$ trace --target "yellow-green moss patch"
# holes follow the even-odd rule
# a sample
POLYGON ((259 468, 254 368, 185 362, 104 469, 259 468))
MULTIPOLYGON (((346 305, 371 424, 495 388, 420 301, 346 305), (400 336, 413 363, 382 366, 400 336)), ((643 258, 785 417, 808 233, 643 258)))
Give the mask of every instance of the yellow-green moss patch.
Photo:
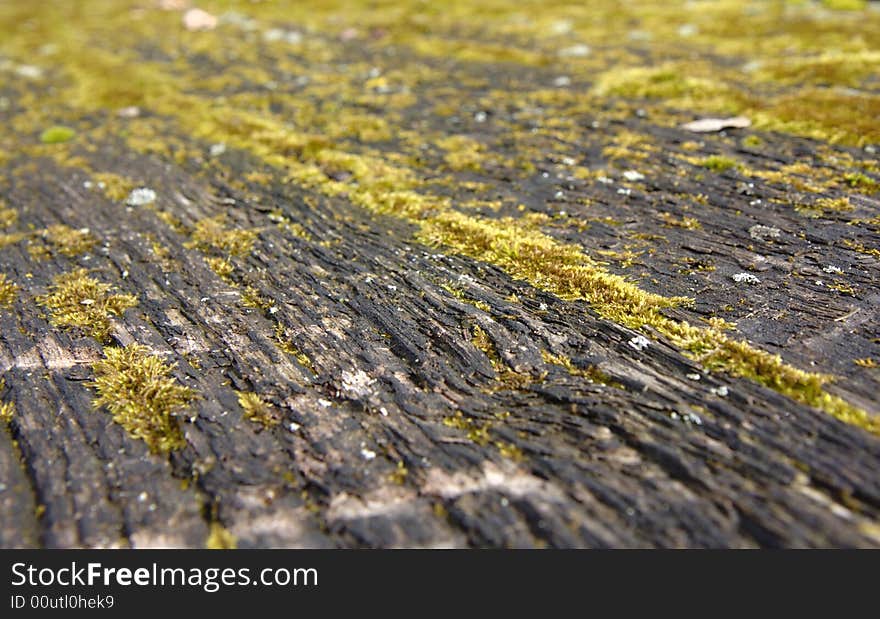
POLYGON ((98 392, 94 402, 96 408, 106 408, 112 416, 133 438, 143 440, 155 454, 182 448, 186 444, 176 414, 186 409, 195 396, 194 390, 179 383, 172 375, 175 364, 166 364, 146 347, 134 344, 124 347, 104 347, 105 358, 93 364, 94 380, 90 385, 98 392))
POLYGON ((231 255, 241 255, 249 253, 251 249, 257 234, 256 230, 228 228, 226 224, 227 220, 225 214, 198 221, 191 236, 191 241, 186 244, 187 247, 203 250, 216 249, 231 255))
POLYGON ((10 227, 16 223, 18 219, 18 214, 16 210, 12 208, 0 208, 0 229, 5 229, 10 227))
POLYGON ((19 287, 14 282, 10 281, 4 273, 0 273, 0 308, 7 309, 11 307, 17 296, 19 287))
POLYGON ((88 228, 75 229, 63 224, 57 224, 48 227, 43 231, 41 236, 50 246, 53 251, 69 257, 75 256, 86 252, 93 248, 97 241, 88 228))
POLYGON ((229 531, 218 522, 212 522, 210 526, 208 538, 205 543, 206 549, 217 550, 229 550, 237 548, 237 538, 229 531))
POLYGON ((59 327, 70 328, 74 327, 82 329, 85 333, 101 341, 107 341, 111 327, 110 317, 121 316, 125 310, 137 305, 137 298, 133 295, 111 293, 113 287, 88 276, 86 269, 76 270, 56 276, 47 294, 37 298, 37 302, 49 310, 52 324, 59 327))
POLYGON ((267 428, 277 425, 281 421, 280 416, 273 405, 265 401, 256 393, 252 392, 236 391, 239 404, 242 408, 244 417, 250 421, 258 423, 267 428))
POLYGON ((67 142, 74 138, 77 132, 72 128, 58 125, 47 128, 40 134, 40 141, 45 144, 57 144, 67 142))

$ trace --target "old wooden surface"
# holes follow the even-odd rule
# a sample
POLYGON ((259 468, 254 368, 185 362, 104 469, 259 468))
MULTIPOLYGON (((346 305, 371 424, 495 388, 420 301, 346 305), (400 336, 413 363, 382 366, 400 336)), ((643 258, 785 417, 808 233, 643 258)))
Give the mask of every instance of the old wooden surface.
POLYGON ((0 546, 469 547, 631 547, 880 546, 880 442, 877 423, 880 351, 877 125, 877 10, 843 11, 760 2, 739 35, 712 30, 745 4, 718 3, 713 13, 686 14, 682 4, 595 3, 594 14, 566 4, 493 2, 483 12, 456 1, 442 11, 419 4, 205 2, 202 8, 222 18, 203 32, 185 28, 185 3, 97 2, 5 2, 0 9, 0 209, 5 209, 0 257, 9 303, 0 312, 0 394, 7 431, 0 432, 0 546), (133 343, 172 366, 171 377, 195 396, 172 417, 184 441, 169 451, 134 435, 110 413, 116 391, 101 394, 98 361, 133 343), (618 318, 587 294, 565 294, 549 268, 503 239, 509 230, 581 252, 650 294, 694 299, 662 310, 663 324, 638 327, 625 309, 618 318), (727 336, 783 358, 787 367, 835 376, 817 396, 787 390, 778 366, 754 364, 755 380, 720 369, 668 337, 668 324, 706 325, 719 317, 736 326, 727 336), (110 294, 133 295, 136 305, 106 318, 106 338, 94 324, 67 326, 48 299, 58 276, 78 270, 113 289, 73 300, 89 309, 110 294), (806 62, 836 41, 842 56, 824 60, 825 71, 763 81, 738 68, 749 61, 749 35, 764 68, 798 50, 806 62), (684 121, 735 112, 753 117, 756 127, 699 135, 679 127, 684 121), (631 92, 610 82, 625 69, 658 66, 696 72, 693 77, 628 74, 660 91, 631 92), (439 225, 450 212, 489 227, 491 252, 439 225), (777 102, 805 91, 805 101, 850 96, 847 114, 803 104, 801 126, 777 102), (709 96, 713 70, 738 93, 709 96), (411 192, 391 206, 374 203, 398 190, 411 192), (50 127, 71 127, 73 135, 47 133, 50 127))

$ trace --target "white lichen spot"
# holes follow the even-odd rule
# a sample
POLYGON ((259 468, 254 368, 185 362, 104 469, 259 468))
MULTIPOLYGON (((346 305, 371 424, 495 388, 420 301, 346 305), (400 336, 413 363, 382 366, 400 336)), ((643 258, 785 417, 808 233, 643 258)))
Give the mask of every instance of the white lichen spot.
POLYGON ((209 151, 209 155, 212 157, 217 157, 223 155, 226 151, 227 148, 225 143, 215 143, 210 146, 209 151))
POLYGON ((354 372, 344 371, 341 374, 341 391, 350 396, 357 398, 362 398, 372 394, 371 385, 376 381, 361 369, 354 372))
POLYGON ((23 64, 15 67, 14 72, 17 76, 28 79, 37 80, 42 78, 44 74, 43 69, 37 66, 23 64))
POLYGON ((687 378, 694 381, 698 381, 701 380, 701 375, 698 373, 691 373, 686 375, 687 378))
POLYGON ((765 240, 769 238, 779 238, 781 234, 781 230, 775 227, 760 225, 753 225, 747 230, 751 238, 757 240, 765 240))
POLYGON ((702 419, 696 414, 692 412, 689 412, 682 415, 683 420, 688 423, 692 423, 696 425, 702 425, 702 419))
POLYGON ((376 458, 376 452, 366 448, 362 448, 360 451, 362 457, 366 460, 372 460, 376 458))
POLYGON ((132 190, 127 198, 125 203, 130 206, 143 206, 151 204, 156 201, 157 197, 156 192, 148 188, 143 187, 132 190))
POLYGON ((559 50, 559 56, 563 57, 578 58, 586 57, 591 53, 591 49, 588 45, 582 44, 578 44, 576 45, 570 46, 559 50))
POLYGON ((184 27, 189 31, 206 31, 216 28, 218 21, 217 17, 201 9, 193 8, 185 12, 182 19, 184 27))
POLYGON ((745 117, 738 116, 727 118, 702 118, 682 125, 681 128, 692 132, 703 133, 717 132, 725 129, 732 128, 736 129, 750 127, 751 121, 745 117))
POLYGON ((729 390, 727 386, 718 386, 720 387, 710 389, 711 393, 720 397, 727 397, 729 394, 729 390))
POLYGON ((263 39, 267 42, 283 42, 292 45, 297 45, 302 43, 303 38, 301 33, 297 31, 287 30, 277 28, 273 28, 263 32, 263 39))
POLYGON ((740 272, 731 276, 734 281, 738 283, 744 283, 752 285, 760 283, 761 280, 753 274, 744 272, 740 272))
POLYGON ((842 274, 843 270, 836 266, 833 265, 829 265, 822 268, 823 272, 830 274, 842 274))
POLYGON ((642 180, 646 177, 639 172, 635 170, 629 170, 622 172, 625 179, 633 182, 642 180))
POLYGON ((650 341, 646 337, 642 335, 637 335, 629 340, 628 343, 631 347, 638 351, 642 351, 650 345, 650 341))

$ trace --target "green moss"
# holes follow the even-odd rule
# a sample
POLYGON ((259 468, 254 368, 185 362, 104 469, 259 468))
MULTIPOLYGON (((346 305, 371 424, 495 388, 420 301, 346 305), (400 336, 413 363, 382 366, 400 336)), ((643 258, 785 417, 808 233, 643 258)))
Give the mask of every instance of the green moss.
POLYGON ((0 208, 0 229, 4 229, 8 228, 12 226, 17 222, 18 218, 18 214, 16 210, 11 208, 0 208))
MULTIPOLYGON (((8 425, 12 420, 15 414, 15 405, 11 402, 0 402, 0 424, 4 424, 8 425)), ((0 378, 0 392, 6 389, 5 379, 0 378)))
POLYGON ((19 287, 14 282, 10 281, 4 273, 0 273, 0 309, 9 309, 12 305, 17 297, 19 287))
MULTIPOLYGON (((165 64, 146 62, 128 40, 149 40, 163 46, 159 35, 180 17, 159 12, 135 21, 111 2, 91 1, 89 16, 76 31, 68 27, 69 10, 42 11, 37 4, 0 7, 0 21, 10 35, 3 44, 22 56, 31 53, 49 39, 66 49, 59 69, 69 81, 52 102, 87 113, 134 104, 151 111, 151 117, 125 138, 131 148, 176 160, 193 155, 157 128, 167 126, 200 140, 240 149, 283 172, 285 181, 340 198, 373 212, 397 217, 417 227, 419 239, 455 253, 494 264, 512 276, 565 299, 589 301, 600 315, 632 328, 648 327, 698 359, 714 353, 713 367, 755 379, 789 396, 861 425, 865 419, 813 385, 819 375, 804 374, 752 347, 732 351, 730 341, 713 329, 699 329, 663 316, 662 310, 683 301, 650 294, 605 269, 577 247, 559 243, 528 222, 467 216, 454 211, 450 199, 426 191, 422 179, 431 172, 420 168, 412 152, 373 151, 343 140, 358 133, 345 125, 338 134, 326 128, 336 109, 314 114, 316 100, 356 101, 358 106, 380 110, 394 136, 400 122, 380 105, 392 98, 379 92, 400 83, 410 90, 440 95, 437 77, 429 90, 396 75, 351 79, 327 67, 339 66, 336 45, 325 44, 320 36, 297 53, 272 56, 281 73, 313 76, 316 84, 308 95, 237 97, 221 89, 246 82, 233 75, 213 84, 185 61, 165 64), (40 17, 37 35, 15 25, 40 17), (298 107, 308 111, 294 118, 298 107)), ((739 112, 749 116, 756 127, 860 146, 878 142, 878 96, 870 92, 819 87, 798 88, 741 70, 741 63, 718 62, 704 53, 709 48, 721 57, 767 61, 792 55, 815 56, 836 45, 842 52, 830 63, 803 60, 796 71, 848 80, 862 69, 849 66, 848 57, 871 64, 871 33, 877 29, 877 18, 868 10, 857 19, 825 13, 814 18, 815 7, 786 4, 784 20, 778 4, 757 10, 727 1, 703 4, 686 15, 699 29, 690 42, 679 35, 682 3, 593 3, 585 13, 569 15, 578 36, 609 48, 602 60, 567 59, 563 68, 575 81, 597 81, 592 94, 566 93, 564 88, 518 93, 519 109, 511 110, 526 122, 539 119, 534 136, 498 123, 499 138, 535 160, 543 151, 537 138, 575 144, 579 134, 569 132, 582 116, 614 121, 632 117, 633 105, 609 97, 638 98, 651 117, 673 125, 680 120, 671 110, 739 112), (622 33, 630 32, 635 22, 655 37, 647 44, 650 60, 678 56, 688 60, 632 69, 645 60, 619 45, 622 33)), ((540 49, 533 60, 555 57, 560 43, 546 20, 511 20, 514 3, 499 3, 489 12, 477 4, 451 0, 431 15, 432 37, 424 36, 405 5, 348 5, 352 19, 380 25, 390 41, 407 41, 428 55, 436 38, 442 56, 445 41, 457 46, 456 36, 495 38, 470 52, 456 49, 456 62, 529 61, 515 53, 521 41, 540 49)), ((329 15, 339 7, 312 2, 280 7, 272 3, 247 4, 247 10, 265 21, 298 19, 326 35, 329 15)), ((219 28, 161 50, 174 59, 200 55, 228 63, 229 34, 219 28)), ((657 147, 643 138, 622 135, 603 145, 607 159, 648 158, 657 147)), ((203 229, 191 242, 204 251, 231 253, 236 244, 203 229)), ((463 144, 468 156, 447 165, 472 170, 491 154, 488 144, 463 144)), ((236 45, 231 51, 251 66, 265 61, 252 46, 236 45)), ((571 8, 551 0, 542 10, 549 20, 571 8)), ((455 114, 459 105, 456 87, 445 101, 455 114)), ((459 72, 460 84, 478 84, 467 72, 459 72)), ((486 102, 511 102, 508 92, 486 102)), ((369 125, 380 130, 373 137, 384 137, 385 126, 369 125)), ((412 91, 394 101, 412 101, 412 91)), ((364 112, 348 109, 349 120, 364 112)))
POLYGON ((666 64, 658 67, 637 67, 611 70, 599 76, 593 91, 600 96, 617 96, 635 98, 680 99, 684 97, 693 97, 708 98, 727 93, 729 89, 722 84, 711 79, 696 77, 690 74, 688 68, 670 64, 666 64))
POLYGON ((443 425, 452 428, 466 432, 468 439, 478 445, 482 446, 488 444, 491 439, 490 433, 491 425, 489 422, 478 422, 471 418, 465 415, 460 411, 456 411, 453 415, 443 418, 443 425))
POLYGON ((257 231, 251 230, 228 228, 226 224, 227 219, 225 215, 220 215, 215 217, 201 220, 196 225, 191 235, 191 240, 185 246, 203 250, 216 249, 231 255, 242 255, 250 252, 257 235, 257 231))
POLYGON ((112 286, 88 277, 86 269, 76 270, 56 276, 47 294, 37 298, 38 303, 50 310, 50 319, 53 325, 66 328, 80 328, 87 334, 101 341, 107 341, 111 327, 110 317, 121 316, 125 310, 137 305, 137 297, 127 294, 111 294, 112 286))
POLYGON ((734 160, 727 157, 717 155, 713 155, 703 159, 699 164, 703 167, 718 173, 737 167, 738 163, 734 160))
POLYGON ((53 251, 69 257, 77 256, 90 250, 96 245, 97 241, 88 229, 75 229, 63 224, 58 224, 47 227, 41 234, 42 238, 47 242, 53 251))
POLYGON ((275 302, 261 295, 257 289, 251 286, 247 286, 241 293, 241 301, 244 306, 267 312, 271 311, 275 306, 275 302))
POLYGON ((844 239, 842 242, 843 245, 859 253, 880 259, 880 248, 869 247, 860 242, 850 239, 844 239))
POLYGON ((389 476, 389 482, 399 485, 403 485, 408 477, 409 473, 408 469, 405 465, 403 461, 398 461, 397 465, 395 469, 389 476))
POLYGON ((865 193, 873 193, 880 190, 880 182, 874 179, 869 177, 862 173, 857 172, 855 173, 848 173, 844 175, 844 180, 849 187, 856 189, 865 193))
POLYGON ((482 170, 486 157, 483 144, 472 138, 460 135, 452 135, 437 141, 437 146, 446 151, 443 159, 451 169, 459 171, 465 170, 478 171, 482 170))
POLYGON ((15 407, 14 403, 10 402, 0 402, 0 423, 9 424, 12 420, 15 414, 15 407))
POLYGON ((702 226, 696 218, 684 216, 679 218, 668 212, 664 212, 660 214, 664 227, 676 227, 690 230, 701 229, 702 226))
POLYGON ((479 325, 474 325, 472 329, 472 343, 488 357, 496 373, 497 386, 492 389, 521 389, 534 382, 534 378, 528 374, 518 372, 509 367, 501 358, 493 342, 486 332, 479 325))
POLYGON ((97 393, 94 403, 96 408, 106 408, 112 416, 133 438, 143 440, 154 453, 162 453, 181 448, 186 444, 176 415, 186 409, 195 396, 195 392, 190 388, 180 384, 171 376, 175 366, 164 363, 147 348, 139 345, 130 345, 123 348, 104 347, 104 359, 92 365, 95 377, 91 385, 97 393))
POLYGON ((284 353, 294 356, 300 365, 314 373, 317 373, 313 364, 307 355, 296 347, 290 340, 283 325, 279 322, 275 324, 274 339, 276 346, 284 353))
POLYGON ((485 220, 450 211, 438 214, 424 221, 418 235, 419 239, 428 244, 446 247, 457 253, 499 266, 516 278, 525 280, 564 299, 585 299, 604 312, 618 317, 626 323, 632 322, 626 316, 637 316, 651 310, 673 306, 690 301, 684 298, 669 298, 645 292, 623 278, 610 273, 583 253, 578 247, 561 243, 515 219, 485 220))
POLYGON ((97 184, 99 188, 107 198, 115 202, 123 202, 138 185, 131 180, 123 176, 109 172, 100 172, 91 174, 93 182, 97 184))
POLYGON ((244 417, 250 421, 261 424, 263 427, 268 428, 279 424, 281 420, 280 416, 272 404, 264 401, 258 394, 251 392, 236 391, 239 404, 242 408, 244 417))
POLYGON ((27 235, 23 233, 5 233, 0 235, 0 250, 10 245, 18 243, 27 238, 27 235))
POLYGON ((220 257, 206 257, 205 261, 209 268, 225 282, 232 285, 233 283, 230 277, 234 270, 234 266, 228 258, 220 257))
POLYGON ((482 311, 487 312, 491 312, 491 307, 483 302, 469 298, 461 287, 452 283, 442 284, 442 288, 459 300, 473 306, 482 311))
POLYGON ((67 142, 74 138, 76 134, 75 130, 69 127, 63 126, 52 126, 43 131, 40 136, 40 141, 45 144, 57 144, 67 142))
POLYGON ((564 355, 555 355, 547 351, 542 351, 542 359, 547 363, 559 366, 565 369, 570 375, 585 378, 591 382, 605 385, 621 389, 624 387, 608 375, 595 365, 591 365, 584 368, 576 366, 573 364, 570 358, 564 355))
POLYGON ((212 522, 210 525, 209 534, 205 544, 205 548, 213 550, 228 550, 237 548, 237 540, 235 536, 218 522, 212 522))
POLYGON ((823 5, 833 10, 856 11, 861 10, 867 7, 867 0, 821 0, 823 5))

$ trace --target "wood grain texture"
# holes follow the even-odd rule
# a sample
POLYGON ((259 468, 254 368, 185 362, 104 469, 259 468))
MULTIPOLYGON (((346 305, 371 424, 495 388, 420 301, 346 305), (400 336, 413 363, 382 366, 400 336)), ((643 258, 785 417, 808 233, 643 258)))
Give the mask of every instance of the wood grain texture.
MULTIPOLYGON (((0 310, 0 400, 15 405, 0 442, 0 547, 202 547, 218 522, 244 547, 877 547, 880 543, 880 437, 750 379, 712 371, 648 326, 636 330, 604 316, 583 299, 566 300, 466 253, 424 243, 422 219, 358 204, 368 182, 324 158, 322 185, 296 178, 308 156, 298 150, 266 152, 259 128, 229 129, 223 149, 193 121, 195 111, 166 109, 183 85, 190 99, 328 136, 350 121, 332 148, 413 173, 418 194, 450 199, 441 209, 507 227, 526 221, 555 243, 572 245, 649 293, 695 300, 662 311, 663 317, 700 326, 720 317, 736 325, 730 336, 781 357, 792 367, 836 376, 822 388, 872 417, 879 415, 878 390, 880 271, 876 158, 864 145, 756 128, 697 135, 678 126, 713 109, 672 109, 655 99, 597 94, 592 81, 617 51, 650 67, 667 61, 661 29, 654 48, 619 41, 579 68, 570 51, 534 65, 521 58, 485 58, 487 48, 545 52, 549 40, 512 38, 489 16, 481 39, 463 15, 418 35, 450 41, 455 32, 485 56, 429 54, 411 38, 415 8, 377 25, 359 12, 337 23, 341 8, 284 19, 271 7, 204 3, 225 19, 215 31, 194 34, 181 27, 179 14, 139 3, 86 3, 96 14, 67 15, 82 41, 49 26, 71 9, 55 3, 0 11, 3 33, 25 18, 61 51, 37 57, 25 34, 1 44, 0 207, 15 211, 0 245, 0 271, 19 288, 9 308, 0 310), (109 348, 138 343, 173 366, 172 377, 198 395, 175 415, 186 442, 182 449, 157 454, 95 406, 94 365, 109 348), (137 306, 111 318, 109 339, 100 342, 83 329, 59 327, 42 299, 58 275, 77 269, 137 300, 137 306), (175 86, 127 105, 75 99, 76 80, 99 79, 77 55, 99 38, 102 53, 117 54, 136 89, 154 65, 175 86), (213 217, 223 231, 251 234, 247 249, 199 240, 199 224, 213 217), (95 245, 71 253, 47 231, 59 224, 87 232, 95 245), (450 134, 483 143, 475 168, 449 157, 467 146, 437 147, 450 134), (415 93, 405 104, 357 101, 351 89, 379 76, 364 96, 415 93), (55 123, 75 127, 75 138, 62 144, 41 144, 38 130, 55 123), (257 394, 271 416, 266 424, 247 417, 237 392, 257 394), (278 48, 272 29, 301 33, 307 43, 278 48), (131 206, 125 200, 137 186, 154 190, 156 202, 131 206), (389 124, 389 135, 373 139, 362 132, 376 118, 389 124), (703 163, 712 154, 736 161, 729 170, 712 170, 703 163), (561 100, 546 94, 562 74, 572 76, 561 100), (100 39, 126 20, 131 37, 100 39), (43 66, 41 79, 23 78, 29 65, 43 66), (259 26, 243 26, 247 9, 259 26)), ((576 39, 550 42, 568 50, 576 39)))

